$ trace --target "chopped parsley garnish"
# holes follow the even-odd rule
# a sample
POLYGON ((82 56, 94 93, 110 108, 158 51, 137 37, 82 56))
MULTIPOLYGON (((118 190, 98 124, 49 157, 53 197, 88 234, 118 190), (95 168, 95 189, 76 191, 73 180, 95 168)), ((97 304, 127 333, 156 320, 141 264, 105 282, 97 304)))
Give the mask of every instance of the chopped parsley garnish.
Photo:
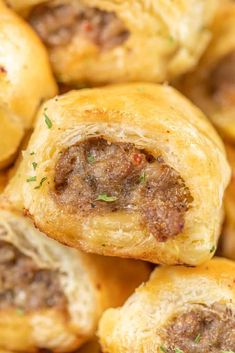
POLYGON ((177 348, 175 348, 175 353, 184 353, 181 349, 177 348))
POLYGON ((213 245, 210 250, 210 253, 213 253, 215 250, 215 246, 213 245))
POLYGON ((52 122, 46 113, 47 112, 44 112, 45 122, 48 128, 50 129, 52 126, 52 122))
POLYGON ((27 178, 26 182, 27 181, 28 182, 32 182, 36 181, 36 176, 34 176, 27 178))
POLYGON ((31 152, 30 155, 34 155, 35 153, 36 152, 31 152))
POLYGON ((108 196, 107 194, 103 193, 99 195, 98 196, 96 199, 98 201, 113 202, 117 200, 117 197, 113 196, 108 196))
POLYGON ((39 185, 34 188, 35 189, 39 189, 40 188, 47 178, 48 177, 43 177, 40 182, 39 185))
POLYGON ((194 342, 195 340, 195 343, 199 344, 198 343, 200 342, 201 338, 200 332, 195 338, 194 342))
POLYGON ((37 167, 37 163, 36 162, 32 162, 33 169, 36 170, 37 167))
POLYGON ((141 183, 145 183, 146 179, 146 174, 144 171, 140 176, 140 181, 141 183))
POLYGON ((87 157, 88 162, 90 163, 94 163, 95 161, 95 157, 91 154, 89 153, 87 157))
POLYGON ((167 349, 163 346, 161 344, 160 349, 161 351, 165 353, 168 353, 167 349))
POLYGON ((16 313, 20 316, 24 315, 24 310, 20 308, 16 308, 16 313))

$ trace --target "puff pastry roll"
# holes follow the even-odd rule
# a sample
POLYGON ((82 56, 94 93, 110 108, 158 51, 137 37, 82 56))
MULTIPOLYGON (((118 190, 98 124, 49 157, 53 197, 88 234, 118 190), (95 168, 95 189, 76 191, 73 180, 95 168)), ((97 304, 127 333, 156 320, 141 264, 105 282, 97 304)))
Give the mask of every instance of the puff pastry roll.
POLYGON ((225 193, 224 202, 225 216, 225 220, 222 231, 222 235, 220 240, 220 244, 219 253, 223 256, 235 260, 235 149, 233 145, 226 144, 226 150, 229 162, 232 169, 232 177, 229 185, 225 193))
POLYGON ((25 208, 27 214, 31 216, 37 227, 53 238, 70 246, 105 255, 135 258, 168 264, 184 263, 196 265, 213 256, 211 249, 215 248, 220 227, 223 191, 228 182, 230 173, 221 141, 213 128, 201 112, 171 87, 149 84, 113 85, 106 88, 74 91, 48 101, 40 111, 37 123, 18 173, 11 182, 6 193, 7 197, 25 208))
POLYGON ((0 54, 0 117, 1 121, 0 128, 0 139, 1 143, 0 150, 0 169, 10 164, 14 158, 22 138, 24 130, 30 127, 32 120, 39 105, 44 100, 55 95, 57 91, 56 85, 51 70, 47 53, 40 41, 30 27, 19 17, 14 12, 9 9, 0 0, 0 37, 1 41, 0 54))
MULTIPOLYGON (((150 81, 159 82, 169 79, 189 70, 197 64, 198 60, 210 40, 210 32, 209 28, 217 6, 217 0, 142 0, 138 1, 132 0, 127 1, 95 0, 53 0, 51 1, 36 1, 39 5, 32 8, 27 18, 48 48, 52 65, 59 81, 72 84, 79 84, 98 85, 111 82, 150 81)), ((11 5, 25 9, 28 2, 29 8, 33 1, 22 1, 10 0, 11 5)))
POLYGON ((195 71, 189 74, 183 79, 182 88, 183 92, 207 114, 220 132, 226 138, 235 141, 235 110, 234 106, 235 100, 235 16, 235 2, 231 1, 221 5, 220 10, 217 15, 212 28, 213 32, 213 39, 201 61, 198 67, 195 71))
POLYGON ((147 279, 149 273, 148 264, 127 260, 114 259, 85 254, 73 249, 65 247, 42 234, 25 218, 8 210, 0 210, 0 217, 0 343, 0 349, 12 350, 22 352, 35 352, 43 348, 58 352, 72 351, 94 335, 99 317, 106 307, 121 305, 124 301, 142 281, 147 279))
POLYGON ((220 258, 215 258, 197 268, 181 267, 164 267, 155 269, 147 283, 139 287, 121 308, 108 310, 103 314, 99 326, 99 334, 102 350, 107 353, 127 353, 131 352, 140 353, 231 353, 235 351, 235 285, 234 281, 235 267, 234 262, 220 258))
POLYGON ((0 104, 0 142, 1 140, 0 147, 0 170, 6 167, 13 161, 15 157, 24 133, 23 125, 21 119, 16 115, 8 108, 6 104, 0 104))

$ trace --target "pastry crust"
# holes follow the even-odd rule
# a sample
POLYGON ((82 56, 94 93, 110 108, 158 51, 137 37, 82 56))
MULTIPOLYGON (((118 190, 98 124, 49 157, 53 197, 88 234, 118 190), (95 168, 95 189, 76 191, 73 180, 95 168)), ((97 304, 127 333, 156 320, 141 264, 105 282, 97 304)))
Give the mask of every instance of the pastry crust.
POLYGON ((31 222, 17 213, 1 209, 0 214, 0 240, 12 244, 23 254, 31 258, 39 270, 47 270, 56 272, 53 276, 57 276, 67 304, 60 307, 55 306, 21 310, 12 306, 4 308, 1 303, 0 316, 0 349, 10 350, 22 352, 35 352, 41 348, 48 349, 54 352, 65 352, 75 350, 84 342, 93 337, 101 313, 108 307, 121 305, 124 301, 140 283, 148 277, 149 271, 148 266, 143 263, 124 260, 106 258, 85 254, 73 249, 68 248, 48 238, 33 227, 31 222))
POLYGON ((12 112, 10 110, 6 105, 0 105, 0 122, 1 120, 0 129, 0 137, 1 141, 0 148, 0 170, 8 166, 13 161, 15 157, 24 133, 24 130, 21 119, 12 112))
MULTIPOLYGON (((171 79, 194 68, 211 38, 210 25, 217 7, 217 0, 153 0, 149 1, 143 0, 137 2, 132 0, 127 1, 85 0, 80 1, 72 0, 47 1, 44 6, 66 5, 77 7, 82 5, 108 12, 113 12, 122 23, 124 28, 129 32, 129 36, 119 45, 104 50, 96 44, 82 35, 75 34, 67 44, 49 47, 50 58, 55 72, 59 81, 72 84, 79 84, 98 85, 106 83, 139 81, 160 82, 171 79)), ((19 2, 26 5, 32 6, 32 0, 19 2)), ((11 0, 10 4, 18 6, 18 1, 11 0)), ((34 22, 29 15, 29 21, 34 22)), ((61 21, 56 19, 51 21, 61 21)), ((41 23, 41 28, 45 25, 41 23)), ((66 28, 70 29, 69 24, 66 28)), ((37 1, 41 3, 45 1, 37 1)))
POLYGON ((8 104, 10 109, 21 118, 23 127, 27 128, 31 126, 32 120, 39 106, 42 101, 55 95, 57 91, 56 84, 52 75, 47 53, 40 41, 31 28, 18 16, 0 1, 0 29, 1 39, 0 62, 1 71, 0 74, 0 89, 1 87, 0 99, 8 104), (17 60, 12 60, 12 58, 17 58, 17 60))
POLYGON ((233 141, 235 140, 234 107, 234 85, 235 78, 232 70, 235 51, 235 4, 232 0, 221 4, 221 5, 212 27, 213 39, 195 70, 187 75, 178 86, 183 92, 187 96, 206 113, 221 134, 227 139, 233 141), (220 76, 216 85, 216 90, 211 84, 217 75, 220 68, 220 76), (226 61, 230 68, 225 70, 226 61), (225 86, 226 80, 228 81, 228 87, 225 86), (222 65, 224 66, 223 73, 221 69, 222 65), (229 61, 229 54, 230 56, 230 64, 229 61), (228 70, 232 71, 230 74, 228 70))
MULTIPOLYGON (((234 313, 235 305, 235 287, 234 282, 235 264, 231 261, 220 258, 214 258, 214 259, 197 268, 181 267, 162 267, 155 269, 147 283, 140 286, 121 308, 107 310, 103 315, 100 322, 98 332, 103 351, 109 353, 127 353, 131 352, 140 353, 158 353, 171 351, 173 350, 167 350, 168 346, 166 341, 169 337, 165 336, 165 331, 171 324, 173 320, 181 315, 194 310, 211 308, 215 304, 219 307, 223 306, 234 313)), ((198 327, 194 339, 200 332, 200 338, 197 342, 198 346, 197 351, 200 352, 218 351, 213 349, 213 343, 210 350, 199 349, 204 343, 203 327, 201 332, 198 327)), ((188 327, 193 330, 193 324, 192 320, 188 327)), ((178 351, 182 351, 182 347, 178 345, 178 351)), ((229 351, 231 350, 222 348, 221 351, 229 351)), ((188 334, 186 330, 182 335, 188 334)), ((185 349, 185 353, 191 352, 185 349)), ((234 315, 230 320, 234 320, 234 315)), ((226 342, 221 343, 226 345, 226 342)))
POLYGON ((52 74, 47 53, 40 41, 30 27, 19 17, 14 12, 9 9, 0 0, 0 34, 1 38, 0 59, 0 116, 1 120, 0 135, 1 144, 0 149, 0 169, 4 168, 10 164, 14 159, 25 131, 31 126, 35 113, 42 101, 55 95, 57 91, 57 87, 52 74))
POLYGON ((235 260, 235 202, 235 149, 233 145, 226 144, 226 150, 229 162, 232 169, 232 177, 229 185, 226 190, 224 199, 225 219, 224 225, 222 231, 222 235, 220 241, 220 255, 230 259, 235 260))
POLYGON ((53 238, 70 246, 105 255, 137 258, 159 263, 173 264, 182 263, 197 265, 212 257, 218 238, 222 216, 221 210, 223 193, 229 179, 230 171, 226 160, 223 146, 219 137, 201 112, 175 90, 167 86, 144 84, 129 84, 98 89, 75 91, 48 101, 40 111, 37 124, 18 172, 7 188, 4 198, 20 207, 24 207, 27 213, 34 221, 37 227, 53 238), (160 155, 168 166, 174 169, 184 180, 193 200, 184 216, 185 220, 183 231, 175 237, 163 242, 158 241, 141 223, 139 212, 123 210, 101 214, 88 214, 83 218, 56 201, 54 196, 56 163, 65 149, 88 138, 102 136, 113 142, 133 143, 136 148, 144 149, 155 158, 160 155), (27 179, 36 175, 36 181, 27 182, 27 179), (45 121, 47 116, 50 121, 50 129, 45 121), (33 162, 37 163, 36 171, 32 167, 33 162))

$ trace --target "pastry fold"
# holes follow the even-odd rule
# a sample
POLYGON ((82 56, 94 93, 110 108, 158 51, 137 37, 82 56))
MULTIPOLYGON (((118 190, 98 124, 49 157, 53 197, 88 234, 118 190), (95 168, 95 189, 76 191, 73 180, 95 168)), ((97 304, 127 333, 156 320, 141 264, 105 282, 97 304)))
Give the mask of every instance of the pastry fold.
POLYGON ((235 100, 235 15, 235 4, 232 0, 221 5, 212 27, 213 39, 201 60, 198 67, 184 78, 180 84, 183 93, 187 96, 207 114, 211 119, 213 123, 222 135, 227 139, 235 142, 235 117, 234 119, 235 110, 234 106, 235 100))
POLYGON ((5 197, 20 207, 32 218, 38 228, 57 240, 70 246, 105 255, 137 258, 155 262, 171 264, 184 263, 196 265, 211 257, 216 246, 222 214, 221 207, 224 189, 228 183, 230 172, 221 141, 213 128, 201 112, 175 90, 167 86, 144 84, 129 84, 97 89, 74 91, 48 101, 42 108, 37 119, 37 124, 25 153, 22 164, 6 190, 5 197))
POLYGON ((225 144, 228 158, 232 171, 232 177, 229 185, 226 190, 224 200, 225 220, 223 225, 222 234, 220 241, 220 255, 235 260, 235 147, 229 144, 225 144))
POLYGON ((103 351, 107 353, 127 353, 131 352, 140 353, 196 353, 200 352, 207 353, 213 352, 218 353, 235 352, 235 287, 234 280, 235 266, 234 262, 220 258, 216 258, 196 268, 182 267, 162 267, 155 269, 147 283, 139 287, 121 308, 107 310, 100 320, 98 333, 103 351))
POLYGON ((84 342, 94 336, 99 317, 106 308, 121 305, 124 301, 142 281, 147 279, 149 270, 146 264, 129 260, 111 259, 82 253, 76 250, 68 248, 58 243, 36 230, 30 221, 19 214, 9 210, 0 210, 0 217, 0 343, 0 349, 19 352, 34 352, 45 349, 55 352, 68 352, 76 349, 84 342))
POLYGON ((55 95, 57 91, 57 87, 52 74, 47 53, 40 41, 28 24, 25 22, 11 10, 6 7, 4 3, 0 0, 0 36, 1 40, 0 55, 0 116, 1 120, 0 135, 1 144, 0 151, 0 169, 11 163, 19 146, 21 140, 23 136, 23 132, 31 126, 35 113, 42 101, 55 95))
MULTIPOLYGON (((197 63, 208 43, 211 36, 209 28, 217 6, 217 0, 150 0, 130 1, 92 0, 55 0, 53 1, 38 1, 38 6, 33 7, 28 16, 28 20, 38 33, 48 48, 52 65, 59 81, 72 84, 78 84, 99 85, 104 83, 141 81, 160 82, 171 79, 193 68, 197 63)), ((21 10, 27 6, 27 1, 20 1, 21 10)), ((19 7, 19 1, 10 0, 11 5, 15 4, 19 7)), ((28 1, 29 8, 32 4, 32 0, 28 1)))

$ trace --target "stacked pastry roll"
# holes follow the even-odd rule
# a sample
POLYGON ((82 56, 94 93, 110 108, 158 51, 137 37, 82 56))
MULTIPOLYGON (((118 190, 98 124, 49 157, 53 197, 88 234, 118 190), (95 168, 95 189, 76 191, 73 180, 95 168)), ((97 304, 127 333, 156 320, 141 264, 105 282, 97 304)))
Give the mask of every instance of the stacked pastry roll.
POLYGON ((31 217, 38 228, 53 238, 67 245, 91 252, 107 255, 143 259, 157 263, 198 265, 213 256, 219 235, 222 218, 222 202, 223 192, 229 180, 230 173, 221 141, 202 113, 172 88, 165 86, 146 84, 130 84, 113 86, 100 89, 90 89, 71 92, 48 101, 40 110, 36 126, 23 159, 20 169, 8 186, 5 198, 25 209, 26 214, 31 217))
POLYGON ((48 49, 52 65, 59 81, 77 85, 88 84, 93 86, 113 82, 147 81, 154 82, 160 82, 171 79, 189 70, 196 65, 210 39, 210 25, 215 13, 217 5, 217 0, 164 0, 117 1, 93 0, 8 0, 9 4, 25 15, 48 49))
POLYGON ((116 259, 108 259, 94 255, 89 255, 66 247, 48 238, 37 230, 30 221, 26 219, 19 213, 1 208, 0 213, 0 349, 21 352, 34 352, 43 349, 47 349, 58 352, 65 352, 75 350, 85 341, 94 336, 98 320, 104 309, 111 306, 121 305, 123 302, 142 281, 147 279, 148 273, 148 265, 140 262, 116 259))
POLYGON ((220 10, 216 17, 212 28, 213 32, 213 39, 202 59, 195 71, 187 75, 183 80, 181 84, 181 88, 185 94, 207 114, 224 138, 234 141, 235 137, 234 111, 235 83, 235 74, 234 70, 235 56, 235 2, 229 1, 221 5, 220 10))
POLYGON ((211 352, 216 353, 235 352, 235 288, 234 283, 235 265, 233 261, 216 258, 196 268, 182 267, 164 267, 155 269, 147 283, 139 287, 133 295, 128 299, 123 307, 106 311, 101 320, 99 328, 99 334, 103 351, 109 353, 127 353, 131 352, 140 353, 196 353, 200 352, 207 353, 211 352))
POLYGON ((55 95, 57 91, 56 85, 50 67, 47 53, 40 41, 29 26, 19 17, 9 9, 0 0, 0 36, 1 40, 0 57, 0 117, 1 121, 0 128, 0 169, 9 165, 14 159, 25 131, 31 127, 34 116, 41 102, 46 99, 55 95))

